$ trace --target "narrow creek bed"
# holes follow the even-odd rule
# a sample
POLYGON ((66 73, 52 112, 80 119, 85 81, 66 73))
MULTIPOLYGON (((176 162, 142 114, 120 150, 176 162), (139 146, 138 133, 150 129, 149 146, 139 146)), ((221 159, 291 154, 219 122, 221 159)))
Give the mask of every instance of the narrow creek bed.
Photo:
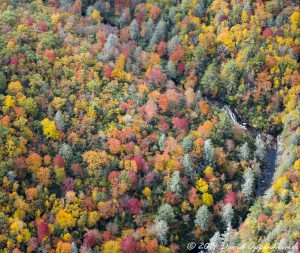
POLYGON ((273 177, 275 171, 276 163, 277 149, 273 147, 271 147, 266 149, 266 158, 267 162, 265 167, 262 169, 261 174, 257 181, 256 190, 256 197, 263 196, 267 189, 271 186, 273 177))

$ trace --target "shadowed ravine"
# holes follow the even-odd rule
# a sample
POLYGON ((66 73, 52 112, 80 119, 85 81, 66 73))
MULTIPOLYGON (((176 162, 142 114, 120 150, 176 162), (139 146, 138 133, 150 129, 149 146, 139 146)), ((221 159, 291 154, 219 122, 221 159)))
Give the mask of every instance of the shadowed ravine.
POLYGON ((276 163, 277 149, 273 147, 271 147, 266 149, 266 158, 267 162, 266 165, 261 172, 261 174, 258 180, 257 179, 256 193, 256 197, 262 196, 271 185, 272 183, 272 179, 275 171, 276 163))
POLYGON ((249 132, 250 135, 255 139, 259 134, 264 141, 266 146, 266 161, 265 166, 261 168, 261 173, 256 182, 255 197, 263 196, 266 191, 271 185, 277 162, 277 156, 278 151, 277 147, 278 143, 277 137, 271 135, 263 132, 253 127, 246 122, 242 120, 240 116, 233 112, 229 106, 217 100, 205 99, 210 103, 218 107, 228 114, 233 123, 238 125, 242 128, 249 132))

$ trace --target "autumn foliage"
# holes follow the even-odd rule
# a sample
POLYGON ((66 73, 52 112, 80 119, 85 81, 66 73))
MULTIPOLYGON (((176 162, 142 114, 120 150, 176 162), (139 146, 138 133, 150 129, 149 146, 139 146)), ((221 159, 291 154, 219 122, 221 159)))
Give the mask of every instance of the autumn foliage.
MULTIPOLYGON (((188 242, 203 242, 249 245, 254 242, 265 252, 272 252, 271 245, 286 247, 299 246, 299 179, 300 175, 299 128, 300 117, 299 100, 300 12, 296 1, 259 0, 253 1, 214 0, 184 1, 116 0, 112 1, 52 0, 12 1, 2 0, 0 7, 0 252, 119 253, 173 253, 186 252, 188 242), (259 193, 264 172, 269 165, 271 148, 279 148, 275 173, 263 193, 259 193), (226 108, 235 114, 235 119, 226 108)), ((222 252, 219 247, 211 252, 222 252)))

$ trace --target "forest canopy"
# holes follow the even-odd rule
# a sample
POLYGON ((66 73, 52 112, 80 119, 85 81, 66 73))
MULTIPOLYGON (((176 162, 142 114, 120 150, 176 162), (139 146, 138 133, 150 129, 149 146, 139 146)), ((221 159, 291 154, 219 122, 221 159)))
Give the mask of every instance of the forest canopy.
POLYGON ((300 145, 300 83, 299 66, 300 44, 300 9, 298 1, 288 0, 162 0, 46 0, 0 0, 0 252, 115 253, 170 253, 189 252, 188 243, 209 243, 209 252, 234 252, 221 247, 224 243, 237 246, 236 252, 252 252, 237 249, 241 245, 256 245, 258 252, 298 252, 300 239, 300 145), (258 193, 262 174, 271 162, 268 153, 273 147, 277 150, 275 174, 268 176, 271 182, 263 194, 258 193))

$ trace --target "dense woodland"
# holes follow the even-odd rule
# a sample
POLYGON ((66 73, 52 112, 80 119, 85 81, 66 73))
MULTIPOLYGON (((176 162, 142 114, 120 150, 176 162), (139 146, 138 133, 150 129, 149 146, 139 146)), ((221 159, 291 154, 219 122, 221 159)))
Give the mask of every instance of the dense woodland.
POLYGON ((298 1, 286 0, 156 0, 113 0, 107 1, 61 0, 35 1, 0 0, 0 252, 115 253, 176 253, 187 252, 187 242, 209 242, 209 252, 253 252, 249 249, 220 249, 223 242, 236 246, 254 243, 259 248, 255 252, 298 252, 300 240, 300 84, 299 66, 300 46, 300 10, 298 1), (233 123, 228 114, 213 101, 226 104, 254 129, 281 139, 283 143, 283 153, 275 172, 272 185, 262 197, 255 197, 256 181, 266 165, 266 142, 259 135, 255 137, 239 125, 233 123), (273 244, 281 247, 272 249, 273 244))

